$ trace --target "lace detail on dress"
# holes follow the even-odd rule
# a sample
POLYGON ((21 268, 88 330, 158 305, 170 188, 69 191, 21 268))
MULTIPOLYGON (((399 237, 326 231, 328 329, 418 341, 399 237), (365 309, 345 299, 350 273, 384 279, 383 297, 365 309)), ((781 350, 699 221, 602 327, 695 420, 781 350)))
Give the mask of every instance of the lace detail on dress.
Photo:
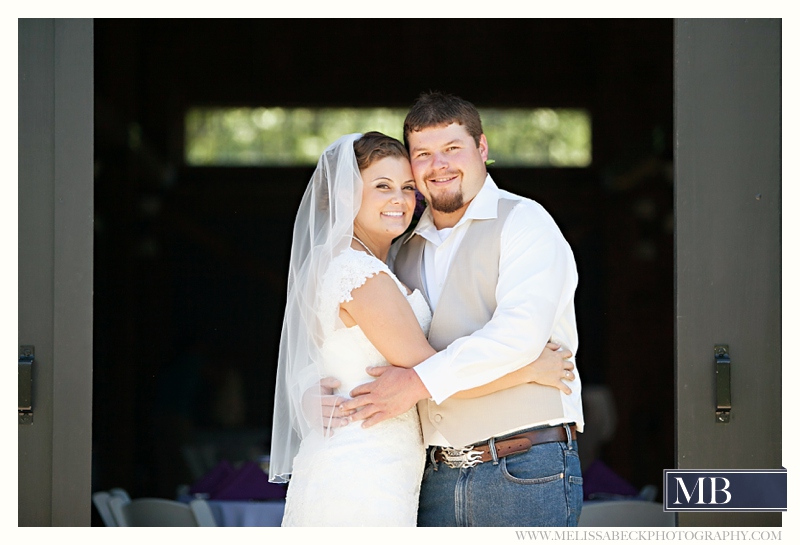
POLYGON ((395 282, 402 293, 406 295, 406 289, 385 263, 367 253, 348 248, 333 260, 324 276, 320 298, 320 313, 323 317, 323 327, 326 334, 343 325, 338 319, 339 305, 352 300, 352 291, 362 286, 370 278, 382 272, 388 274, 395 282))

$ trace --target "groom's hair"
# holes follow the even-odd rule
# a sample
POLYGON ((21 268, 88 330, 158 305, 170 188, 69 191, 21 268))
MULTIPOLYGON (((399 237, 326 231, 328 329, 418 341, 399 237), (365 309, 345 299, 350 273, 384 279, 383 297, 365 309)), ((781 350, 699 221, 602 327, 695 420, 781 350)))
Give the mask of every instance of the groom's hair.
POLYGON ((363 170, 367 168, 376 161, 388 157, 394 157, 409 160, 408 152, 405 146, 398 140, 376 131, 371 131, 362 135, 353 145, 359 169, 363 170))
POLYGON ((473 104, 456 96, 436 91, 430 91, 421 94, 414 103, 406 116, 404 124, 404 143, 408 148, 408 137, 410 133, 433 127, 441 127, 456 123, 464 126, 468 133, 475 140, 476 146, 479 146, 480 138, 483 133, 481 120, 479 112, 473 104))

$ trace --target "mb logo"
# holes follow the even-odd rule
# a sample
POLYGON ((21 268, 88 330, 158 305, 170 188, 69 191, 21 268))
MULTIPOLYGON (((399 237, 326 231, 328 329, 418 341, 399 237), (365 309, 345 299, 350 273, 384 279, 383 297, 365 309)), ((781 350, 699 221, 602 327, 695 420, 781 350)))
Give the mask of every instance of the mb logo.
POLYGON ((664 470, 664 511, 737 511, 741 512, 770 511, 785 511, 787 504, 787 469, 772 470, 664 470))
POLYGON ((730 480, 724 477, 697 477, 694 484, 689 491, 683 477, 675 477, 674 479, 676 486, 674 505, 682 505, 681 498, 682 496, 686 505, 721 504, 726 504, 730 502, 732 498, 730 491, 730 480))

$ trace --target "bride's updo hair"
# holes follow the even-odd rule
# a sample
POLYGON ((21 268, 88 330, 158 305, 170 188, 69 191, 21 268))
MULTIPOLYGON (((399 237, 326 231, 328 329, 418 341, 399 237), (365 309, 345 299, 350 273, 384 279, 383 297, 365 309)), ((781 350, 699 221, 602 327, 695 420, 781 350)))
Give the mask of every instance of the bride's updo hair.
POLYGON ((398 140, 376 131, 371 131, 362 135, 353 145, 359 169, 363 171, 376 161, 388 157, 392 157, 409 159, 408 152, 403 144, 398 140))

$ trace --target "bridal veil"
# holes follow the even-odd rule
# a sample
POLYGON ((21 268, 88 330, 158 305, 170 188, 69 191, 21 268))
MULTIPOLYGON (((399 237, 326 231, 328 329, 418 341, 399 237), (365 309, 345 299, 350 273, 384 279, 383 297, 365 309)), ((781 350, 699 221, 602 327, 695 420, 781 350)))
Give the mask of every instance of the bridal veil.
POLYGON ((339 138, 323 152, 301 201, 294 225, 288 280, 286 307, 280 343, 275 392, 269 478, 271 482, 286 483, 291 475, 293 460, 298 451, 301 440, 310 433, 321 433, 323 420, 320 402, 313 389, 322 377, 320 352, 323 336, 317 312, 322 276, 327 270, 333 258, 349 247, 353 233, 353 222, 360 206, 362 195, 362 182, 353 146, 362 134, 350 134, 339 138))

